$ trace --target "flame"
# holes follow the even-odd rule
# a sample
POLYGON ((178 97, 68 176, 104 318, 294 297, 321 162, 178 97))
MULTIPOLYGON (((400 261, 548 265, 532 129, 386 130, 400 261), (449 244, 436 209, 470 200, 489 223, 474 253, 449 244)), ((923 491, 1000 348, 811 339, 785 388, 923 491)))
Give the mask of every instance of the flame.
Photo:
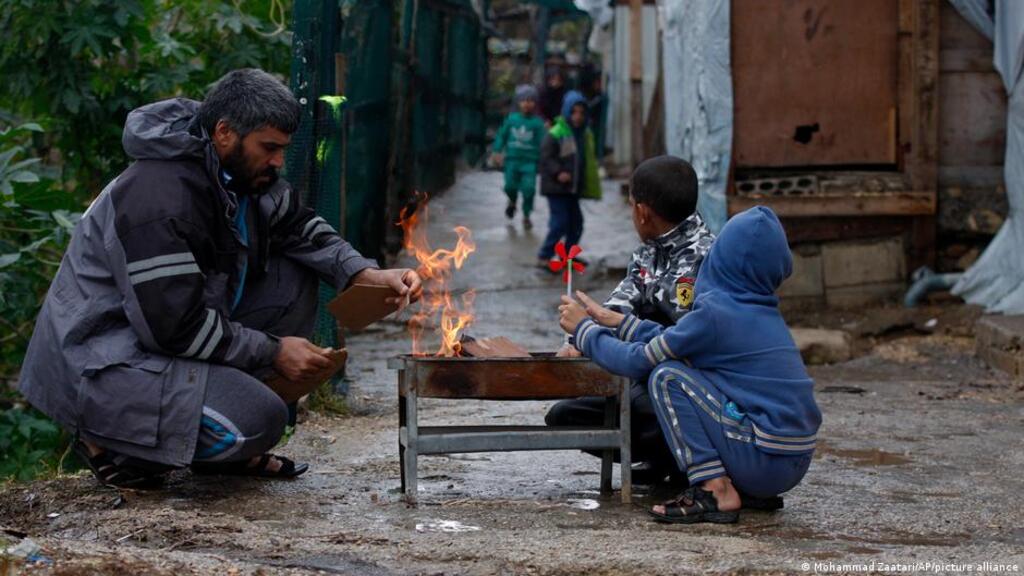
POLYGON ((421 346, 423 331, 438 316, 436 332, 440 335, 441 344, 435 355, 446 357, 458 356, 461 352, 460 335, 474 321, 473 306, 476 292, 469 290, 457 299, 453 297, 448 286, 454 271, 461 268, 470 254, 476 250, 470 229, 458 225, 454 229, 458 239, 453 249, 431 249, 426 232, 428 216, 427 195, 417 192, 414 203, 401 211, 399 225, 403 228, 404 236, 403 245, 407 253, 415 257, 420 264, 417 270, 424 282, 424 291, 419 310, 409 319, 409 328, 413 343, 413 355, 424 355, 421 346))

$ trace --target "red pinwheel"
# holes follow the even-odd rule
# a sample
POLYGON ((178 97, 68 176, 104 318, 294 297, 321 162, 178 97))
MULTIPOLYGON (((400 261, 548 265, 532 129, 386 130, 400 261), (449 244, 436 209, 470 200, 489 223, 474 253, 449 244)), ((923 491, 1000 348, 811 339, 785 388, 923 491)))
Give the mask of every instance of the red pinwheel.
POLYGON ((563 282, 571 285, 571 269, 583 274, 585 269, 584 265, 574 259, 583 251, 578 245, 572 245, 567 254, 564 241, 559 241, 554 248, 559 259, 549 261, 549 267, 554 272, 563 271, 563 282))

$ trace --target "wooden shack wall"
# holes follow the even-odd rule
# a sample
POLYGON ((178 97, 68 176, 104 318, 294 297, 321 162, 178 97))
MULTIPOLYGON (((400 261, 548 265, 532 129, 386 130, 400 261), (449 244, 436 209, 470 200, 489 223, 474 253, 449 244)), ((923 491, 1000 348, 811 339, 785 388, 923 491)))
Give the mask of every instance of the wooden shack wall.
POLYGON ((962 270, 972 263, 1003 222, 1007 208, 1003 178, 1006 119, 1006 94, 1001 80, 993 65, 992 42, 982 35, 947 2, 942 2, 940 28, 938 221, 938 268, 947 271, 962 270))

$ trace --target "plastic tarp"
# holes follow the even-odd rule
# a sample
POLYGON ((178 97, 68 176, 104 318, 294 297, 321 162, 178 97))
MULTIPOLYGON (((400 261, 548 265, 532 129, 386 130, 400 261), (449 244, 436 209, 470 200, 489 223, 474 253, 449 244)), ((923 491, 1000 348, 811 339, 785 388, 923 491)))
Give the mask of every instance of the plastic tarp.
POLYGON ((963 297, 967 302, 984 306, 988 312, 1024 314, 1024 214, 1024 117, 1024 79, 1021 72, 1024 67, 1024 0, 996 0, 994 14, 988 12, 988 0, 959 0, 952 3, 964 17, 973 23, 984 33, 989 29, 994 42, 994 66, 1002 77, 1008 96, 1007 119, 1007 144, 1004 162, 1004 175, 1009 207, 1007 219, 978 261, 964 273, 953 289, 953 293, 963 297))
POLYGON ((730 165, 733 124, 733 102, 730 47, 730 0, 658 0, 662 23, 666 148, 668 153, 688 160, 695 167, 700 183, 698 209, 710 228, 717 232, 724 225, 727 218, 726 192, 730 165))

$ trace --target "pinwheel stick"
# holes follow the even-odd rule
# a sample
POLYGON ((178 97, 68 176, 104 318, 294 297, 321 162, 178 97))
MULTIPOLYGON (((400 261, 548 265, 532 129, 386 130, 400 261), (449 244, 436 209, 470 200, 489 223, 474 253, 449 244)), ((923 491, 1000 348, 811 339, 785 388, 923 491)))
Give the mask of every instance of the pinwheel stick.
MULTIPOLYGON (((573 259, 569 258, 566 263, 567 270, 566 291, 566 296, 571 299, 573 298, 572 283, 572 260, 573 259)), ((564 336, 564 344, 568 345, 571 340, 570 334, 566 333, 564 336)))

